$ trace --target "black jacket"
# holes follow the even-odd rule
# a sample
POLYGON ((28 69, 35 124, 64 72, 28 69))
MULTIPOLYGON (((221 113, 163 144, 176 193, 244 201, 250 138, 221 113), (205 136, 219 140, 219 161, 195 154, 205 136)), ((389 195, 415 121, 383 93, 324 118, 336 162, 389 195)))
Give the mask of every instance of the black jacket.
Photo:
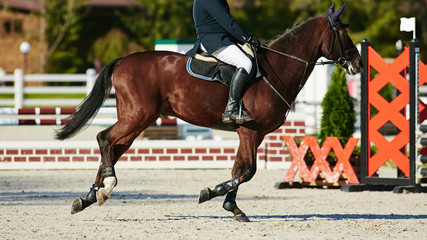
POLYGON ((249 39, 250 35, 244 31, 230 14, 230 9, 226 0, 194 0, 193 9, 193 18, 195 23, 197 36, 197 41, 192 49, 187 52, 187 55, 192 56, 196 53, 201 42, 209 54, 211 54, 220 48, 226 46, 237 43, 245 44, 249 39))

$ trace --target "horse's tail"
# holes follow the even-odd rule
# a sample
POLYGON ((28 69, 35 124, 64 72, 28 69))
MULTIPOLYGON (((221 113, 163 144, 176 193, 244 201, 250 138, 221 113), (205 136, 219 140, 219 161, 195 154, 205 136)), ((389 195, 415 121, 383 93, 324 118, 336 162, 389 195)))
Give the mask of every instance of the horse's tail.
POLYGON ((112 85, 112 77, 114 69, 118 65, 122 58, 117 58, 104 67, 100 73, 97 79, 91 92, 80 105, 73 114, 68 117, 68 123, 63 127, 57 131, 56 130, 55 138, 59 140, 67 139, 77 134, 86 123, 94 117, 105 101, 109 96, 111 91, 112 85))

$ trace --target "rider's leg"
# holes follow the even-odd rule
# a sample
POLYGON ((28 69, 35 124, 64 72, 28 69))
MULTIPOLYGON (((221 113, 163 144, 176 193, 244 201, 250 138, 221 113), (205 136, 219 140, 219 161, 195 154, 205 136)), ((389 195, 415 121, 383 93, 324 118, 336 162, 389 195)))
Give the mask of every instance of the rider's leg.
MULTIPOLYGON (((235 45, 231 45, 220 48, 212 54, 213 56, 221 61, 236 67, 237 68, 244 68, 248 74, 249 73, 250 73, 252 69, 253 64, 251 60, 240 48, 235 45)), ((204 49, 203 45, 202 44, 202 49, 204 49)))
POLYGON ((228 102, 222 117, 223 122, 228 123, 238 120, 240 124, 241 122, 253 120, 250 115, 243 114, 239 117, 239 101, 243 96, 242 92, 245 85, 249 79, 249 74, 252 69, 252 62, 250 58, 239 48, 235 45, 230 45, 217 50, 212 55, 221 61, 236 67, 236 71, 234 74, 230 83, 229 97, 228 102))
POLYGON ((239 102, 243 96, 242 91, 248 79, 249 75, 244 68, 238 68, 234 74, 232 79, 230 83, 229 94, 229 98, 224 112, 222 115, 222 121, 225 123, 229 123, 233 121, 240 124, 246 121, 252 121, 252 117, 249 115, 241 113, 240 116, 239 102))

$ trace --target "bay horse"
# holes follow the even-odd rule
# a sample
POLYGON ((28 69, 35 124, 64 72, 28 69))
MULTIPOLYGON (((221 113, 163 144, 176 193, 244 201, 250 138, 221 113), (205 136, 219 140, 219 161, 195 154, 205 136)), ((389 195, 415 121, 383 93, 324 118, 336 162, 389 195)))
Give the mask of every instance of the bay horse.
POLYGON ((223 124, 221 116, 228 100, 228 87, 220 83, 201 80, 188 74, 186 70, 187 55, 165 51, 150 51, 131 54, 123 58, 116 59, 105 66, 98 77, 90 94, 69 118, 69 122, 56 132, 56 138, 62 140, 72 137, 89 121, 94 117, 114 86, 116 91, 117 109, 117 122, 97 135, 101 156, 101 160, 95 182, 86 197, 73 200, 72 213, 79 212, 97 201, 101 207, 111 195, 113 189, 117 183, 114 167, 121 155, 128 150, 136 137, 145 129, 153 124, 160 114, 177 117, 189 123, 205 127, 234 131, 238 134, 240 142, 231 175, 231 179, 219 184, 212 189, 208 188, 201 190, 199 204, 218 196, 226 195, 223 208, 233 213, 235 220, 244 222, 250 219, 237 207, 236 198, 239 185, 250 180, 255 175, 257 149, 266 135, 282 125, 293 102, 312 71, 318 59, 323 56, 338 64, 352 74, 360 73, 363 67, 360 55, 346 31, 348 25, 339 20, 345 5, 335 12, 334 3, 325 14, 310 18, 274 38, 261 48, 262 53, 256 57, 258 66, 263 72, 263 77, 254 77, 249 83, 243 98, 246 108, 253 117, 253 121, 240 124, 235 123, 223 124))

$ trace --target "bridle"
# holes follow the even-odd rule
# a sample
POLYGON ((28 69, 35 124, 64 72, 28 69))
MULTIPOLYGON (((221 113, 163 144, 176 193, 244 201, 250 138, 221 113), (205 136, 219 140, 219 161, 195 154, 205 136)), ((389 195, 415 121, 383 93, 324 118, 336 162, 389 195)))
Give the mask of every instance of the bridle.
POLYGON ((348 49, 343 52, 342 49, 343 44, 340 36, 337 29, 339 26, 343 25, 342 21, 334 22, 332 18, 329 14, 325 14, 327 17, 329 21, 329 29, 332 29, 333 31, 332 35, 332 39, 328 54, 324 57, 328 58, 330 55, 332 51, 335 40, 335 36, 337 38, 338 42, 338 47, 340 55, 340 57, 335 61, 331 61, 331 62, 339 65, 344 68, 347 64, 347 67, 351 66, 355 59, 356 59, 357 55, 355 55, 353 59, 349 62, 345 57, 347 54, 353 51, 357 51, 359 50, 355 47, 348 49))
MULTIPOLYGON (((332 30, 332 38, 331 43, 328 54, 324 57, 328 57, 332 52, 336 37, 338 41, 338 46, 340 57, 336 60, 323 61, 317 62, 313 62, 307 61, 295 56, 282 52, 273 49, 263 45, 260 46, 261 49, 281 55, 303 63, 305 64, 305 68, 301 79, 299 85, 296 95, 299 93, 303 86, 303 81, 304 81, 307 70, 310 65, 318 65, 337 64, 343 68, 351 66, 356 59, 357 55, 349 62, 345 57, 348 53, 353 51, 357 51, 359 50, 355 47, 343 51, 343 44, 338 32, 337 28, 343 24, 342 21, 334 22, 332 18, 329 14, 325 14, 329 22, 329 29, 332 30)), ((262 75, 263 79, 272 89, 285 103, 288 107, 287 115, 294 101, 290 104, 280 93, 267 79, 263 73, 262 75)), ((257 68, 259 70, 257 58, 255 55, 255 60, 257 68)), ((268 60, 264 54, 263 54, 267 61, 268 63, 268 60)), ((256 55, 256 51, 254 48, 254 52, 256 55)), ((282 82, 280 79, 279 77, 279 81, 282 82)))

